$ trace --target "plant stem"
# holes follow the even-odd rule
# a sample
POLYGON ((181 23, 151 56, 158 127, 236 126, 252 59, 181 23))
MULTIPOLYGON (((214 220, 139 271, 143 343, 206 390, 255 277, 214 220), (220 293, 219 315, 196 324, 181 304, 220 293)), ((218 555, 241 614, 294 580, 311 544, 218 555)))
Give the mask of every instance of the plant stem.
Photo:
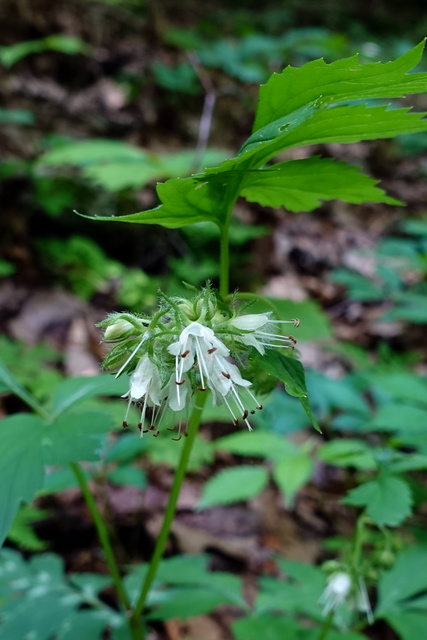
POLYGON ((149 569, 144 581, 137 603, 134 608, 132 616, 137 617, 140 615, 144 607, 148 593, 151 587, 164 552, 172 523, 175 515, 177 503, 182 485, 186 472, 193 444, 197 435, 206 398, 206 392, 199 392, 196 398, 195 406, 188 425, 188 435, 184 443, 180 459, 175 474, 173 484, 170 491, 168 504, 166 510, 163 523, 158 537, 150 564, 149 569))
POLYGON ((104 552, 107 563, 117 594, 121 606, 125 612, 130 610, 131 605, 124 587, 118 567, 109 538, 108 530, 94 498, 91 492, 84 474, 78 463, 71 462, 70 466, 76 478, 94 523, 97 530, 98 536, 104 552))
POLYGON ((335 612, 331 611, 326 618, 320 630, 319 636, 318 636, 317 640, 325 640, 331 628, 334 616, 334 613, 335 612))

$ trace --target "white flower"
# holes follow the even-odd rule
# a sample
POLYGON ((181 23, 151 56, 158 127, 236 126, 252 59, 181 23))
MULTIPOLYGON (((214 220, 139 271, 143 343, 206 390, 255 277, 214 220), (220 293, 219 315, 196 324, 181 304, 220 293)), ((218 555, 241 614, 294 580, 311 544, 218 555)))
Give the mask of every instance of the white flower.
POLYGON ((248 388, 252 383, 243 378, 237 366, 231 363, 222 356, 218 355, 214 351, 207 363, 209 368, 208 382, 209 386, 213 393, 214 403, 219 404, 224 402, 233 419, 235 425, 239 425, 239 417, 245 422, 249 430, 253 430, 247 418, 250 413, 255 413, 253 408, 249 410, 242 399, 243 392, 246 392, 251 404, 258 409, 262 409, 262 407, 248 388))
POLYGON ((123 424, 124 428, 128 426, 127 419, 128 414, 131 403, 143 400, 140 422, 138 426, 142 428, 144 424, 147 406, 152 407, 161 406, 161 381, 159 371, 157 367, 148 356, 144 356, 139 362, 135 370, 130 378, 130 386, 129 391, 122 397, 129 397, 129 401, 128 406, 123 424))
POLYGON ((182 382, 183 373, 189 371, 196 360, 201 380, 201 389, 206 388, 205 379, 209 376, 207 363, 209 356, 216 352, 223 356, 228 356, 230 352, 228 348, 217 338, 211 329, 197 322, 191 322, 181 333, 177 341, 168 346, 168 352, 175 357, 175 365, 176 381, 179 386, 182 382))
POLYGON ((186 380, 177 383, 175 373, 172 373, 168 382, 162 390, 163 400, 172 411, 178 412, 185 408, 190 385, 186 380))
MULTIPOLYGON (((374 620, 364 579, 360 575, 357 581, 352 579, 348 573, 343 571, 334 573, 329 577, 327 585, 318 602, 323 605, 323 615, 325 616, 333 610, 337 615, 337 622, 340 623, 340 614, 344 614, 347 610, 347 617, 353 611, 358 611, 365 614, 370 624, 373 624, 374 620), (345 606, 344 611, 341 605, 345 606)), ((345 626, 346 617, 341 615, 341 622, 341 626, 345 626)))
POLYGON ((323 593, 320 598, 319 602, 324 605, 323 611, 323 615, 327 615, 331 611, 336 609, 346 601, 350 593, 352 586, 352 581, 350 575, 344 572, 338 572, 331 575, 328 581, 328 583, 323 593))
POLYGON ((239 335, 234 336, 235 339, 247 346, 253 346, 262 356, 265 352, 265 348, 293 348, 296 341, 292 336, 285 336, 276 332, 276 325, 283 324, 292 324, 297 327, 300 321, 296 320, 286 321, 271 320, 269 312, 265 314, 249 314, 236 317, 230 320, 230 324, 233 328, 246 332, 239 335))

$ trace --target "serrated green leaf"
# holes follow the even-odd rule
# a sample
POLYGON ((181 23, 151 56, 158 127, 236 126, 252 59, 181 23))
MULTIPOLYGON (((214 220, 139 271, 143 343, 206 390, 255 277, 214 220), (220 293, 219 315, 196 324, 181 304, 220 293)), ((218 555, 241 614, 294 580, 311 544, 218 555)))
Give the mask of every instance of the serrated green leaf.
POLYGON ((365 507, 367 515, 372 518, 378 526, 396 526, 400 524, 411 514, 412 498, 411 492, 406 482, 400 478, 386 473, 381 473, 376 480, 367 482, 353 490, 342 500, 343 503, 355 506, 365 507))
POLYGON ((408 109, 392 109, 385 106, 368 107, 364 105, 355 106, 340 106, 316 112, 311 119, 296 130, 292 131, 285 139, 286 148, 318 144, 339 143, 349 143, 382 138, 391 138, 406 133, 426 131, 425 113, 413 113, 408 109))
POLYGON ((176 587, 168 589, 163 597, 163 601, 160 605, 150 612, 147 618, 157 620, 167 620, 176 618, 183 619, 200 615, 211 612, 220 605, 228 602, 228 598, 224 595, 204 587, 199 586, 197 587, 176 587))
POLYGON ((347 438, 340 440, 334 440, 323 445, 317 452, 318 458, 327 464, 345 468, 352 467, 362 470, 374 470, 377 466, 376 461, 372 453, 371 449, 366 443, 356 440, 347 438))
POLYGON ((52 405, 54 416, 58 416, 75 404, 80 402, 88 398, 98 395, 111 395, 118 396, 124 394, 128 389, 128 378, 124 377, 117 379, 110 375, 106 374, 90 377, 79 377, 67 379, 59 384, 55 389, 52 395, 52 405))
POLYGON ((427 547, 408 547, 400 553, 393 567, 388 571, 382 574, 379 581, 378 588, 378 604, 376 612, 376 617, 383 617, 400 612, 406 608, 411 608, 413 603, 427 590, 427 575, 425 571, 420 571, 420 568, 427 566, 427 547))
POLYGON ((169 228, 177 228, 199 222, 212 222, 219 226, 223 225, 225 214, 221 208, 224 198, 223 187, 220 191, 216 186, 211 186, 208 181, 191 177, 189 178, 176 178, 157 185, 157 193, 162 204, 153 209, 133 214, 121 216, 116 218, 100 216, 93 217, 89 216, 82 216, 93 220, 126 222, 144 224, 157 224, 169 228))
POLYGON ((317 431, 321 432, 317 420, 312 411, 306 388, 304 369, 301 363, 297 360, 287 357, 277 351, 269 349, 264 355, 256 354, 255 359, 258 366, 269 374, 274 376, 285 385, 286 391, 291 395, 297 397, 309 417, 312 424, 317 431))
POLYGON ((99 412, 86 411, 79 413, 75 413, 59 417, 53 424, 49 424, 44 430, 43 443, 45 454, 50 463, 59 465, 77 461, 95 461, 99 459, 107 432, 114 425, 110 415, 99 412))
POLYGON ((19 601, 14 609, 13 614, 7 617, 0 628, 0 640, 17 640, 34 637, 34 633, 36 633, 37 640, 49 640, 58 629, 67 617, 75 607, 75 603, 65 597, 63 593, 48 592, 32 599, 28 597, 19 601))
POLYGON ((257 615, 254 614, 240 619, 233 623, 232 628, 234 637, 238 640, 275 640, 298 640, 300 627, 293 619, 281 616, 267 615, 257 615))
POLYGON ((277 464, 273 470, 273 477, 280 490, 284 494, 285 504, 289 509, 293 507, 295 495, 298 491, 311 477, 313 470, 313 463, 311 459, 308 455, 301 451, 295 454, 288 456, 277 464))
POLYGON ((204 486, 201 498, 198 507, 202 509, 218 505, 224 505, 248 499, 260 493, 266 487, 268 480, 268 473, 265 468, 258 466, 242 466, 235 468, 227 469, 220 472, 209 480, 204 486))
POLYGON ((425 433, 427 426, 427 411, 416 406, 393 403, 389 403, 380 407, 373 419, 369 422, 367 426, 370 430, 375 429, 394 431, 401 431, 403 435, 406 433, 414 434, 415 433, 425 433))
POLYGON ((284 384, 287 392, 291 395, 299 398, 307 396, 304 371, 302 364, 298 360, 285 356, 277 351, 270 349, 263 355, 255 355, 255 362, 264 370, 275 377, 284 384))
POLYGON ((404 610, 394 614, 390 614, 385 617, 386 620, 396 632, 401 640, 412 640, 424 637, 427 621, 427 616, 425 611, 420 612, 416 611, 404 610))
POLYGON ((216 450, 222 450, 229 451, 235 454, 246 456, 253 456, 272 459, 279 460, 283 457, 291 455, 297 451, 297 447, 289 440, 275 433, 255 431, 253 432, 241 432, 232 434, 216 440, 214 444, 216 450))
POLYGON ((103 637, 103 632, 108 622, 104 611, 90 610, 74 611, 66 617, 56 636, 56 640, 76 640, 77 637, 80 640, 99 640, 103 637))
POLYGON ((241 195, 249 201, 276 208, 283 207, 292 212, 303 211, 310 211, 320 206, 323 201, 337 199, 356 204, 364 202, 385 202, 389 204, 403 204, 387 196, 384 191, 376 187, 376 181, 361 173, 357 168, 344 163, 316 156, 310 158, 280 163, 266 169, 248 172, 242 184, 241 195))
POLYGON ((32 500, 37 490, 42 486, 44 475, 44 462, 42 456, 42 438, 45 424, 39 417, 27 414, 18 414, 3 419, 0 424, 0 546, 4 542, 6 535, 22 501, 28 502, 32 500))
POLYGON ((370 98, 384 98, 401 97, 407 94, 426 91, 427 85, 427 74, 423 73, 412 74, 408 73, 420 62, 424 47, 424 41, 394 61, 383 64, 379 62, 361 65, 357 55, 328 64, 322 59, 310 62, 299 68, 288 67, 280 74, 274 73, 266 84, 261 87, 260 96, 254 127, 255 131, 315 100, 319 100, 323 108, 335 103, 370 98))

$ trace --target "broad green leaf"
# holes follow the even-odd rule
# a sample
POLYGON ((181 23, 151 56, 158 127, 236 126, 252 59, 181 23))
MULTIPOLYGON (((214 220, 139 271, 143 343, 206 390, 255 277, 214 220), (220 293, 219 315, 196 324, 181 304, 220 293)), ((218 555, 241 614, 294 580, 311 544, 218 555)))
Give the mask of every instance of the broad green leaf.
POLYGON ((233 635, 237 640, 298 640, 300 627, 295 620, 281 616, 252 614, 252 615, 240 619, 233 623, 232 627, 233 635))
POLYGON ((167 620, 176 618, 183 619, 200 615, 211 612, 220 605, 228 602, 227 596, 202 586, 196 587, 174 587, 167 590, 163 596, 163 602, 153 609, 148 616, 149 619, 160 620, 167 620))
POLYGON ((92 610, 83 610, 75 611, 66 617, 55 638, 55 640, 87 640, 101 640, 104 636, 103 632, 109 620, 104 611, 92 610))
POLYGON ((12 614, 7 617, 0 628, 0 640, 17 640, 35 637, 39 640, 50 640, 70 613, 75 609, 75 603, 69 598, 64 597, 64 593, 60 591, 56 592, 46 592, 46 586, 44 590, 41 584, 39 589, 44 591, 35 598, 26 597, 17 602, 12 614))
POLYGON ((79 588, 83 595, 87 598, 93 598, 97 596, 100 591, 111 585, 112 581, 111 576, 94 573, 87 572, 85 573, 76 573, 70 575, 70 581, 79 588))
POLYGON ((72 55, 80 53, 86 55, 89 51, 89 46, 79 39, 75 37, 60 34, 49 36, 43 39, 20 42, 13 45, 0 47, 0 63, 9 68, 28 55, 49 50, 58 51, 67 54, 72 55))
POLYGON ((241 195, 251 202, 256 202, 262 205, 277 208, 282 206, 291 212, 304 211, 310 211, 320 206, 323 201, 337 199, 356 204, 364 202, 385 202, 389 204, 403 204, 387 196, 384 191, 375 187, 376 181, 359 172, 358 168, 329 159, 314 156, 310 158, 280 163, 266 169, 248 172, 242 184, 241 195))
POLYGON ((288 67, 280 74, 273 74, 261 90, 253 132, 236 157, 191 178, 170 180, 157 188, 161 206, 144 212, 113 218, 100 217, 96 219, 161 225, 174 228, 202 221, 212 221, 221 228, 226 221, 230 207, 243 190, 248 198, 271 206, 284 205, 291 210, 312 209, 322 200, 339 197, 352 202, 360 202, 364 199, 397 203, 374 187, 374 181, 343 165, 336 165, 336 172, 331 170, 333 161, 325 159, 294 161, 251 174, 283 150, 294 146, 328 142, 347 142, 391 136, 427 130, 427 121, 423 119, 424 114, 411 113, 408 109, 389 109, 383 106, 347 105, 350 101, 400 97, 410 93, 419 93, 427 91, 427 73, 410 73, 421 59, 424 41, 396 60, 388 63, 359 64, 358 55, 328 64, 322 59, 313 61, 298 68, 288 67), (302 175, 294 174, 298 192, 289 190, 290 172, 301 169, 302 175), (316 175, 306 173, 311 162, 316 162, 319 169, 316 175), (307 186, 311 187, 310 195, 304 192, 307 186), (326 173, 321 185, 322 172, 326 173), (310 186, 309 175, 314 178, 310 186), (353 175, 353 184, 348 182, 353 175))
POLYGON ((284 383, 286 391, 291 395, 297 397, 310 419, 315 429, 320 432, 320 429, 316 418, 312 412, 311 407, 306 388, 304 369, 302 365, 299 361, 272 350, 268 350, 263 356, 256 354, 255 361, 259 367, 271 375, 275 376, 278 380, 284 383))
POLYGON ((277 351, 268 349, 264 355, 255 355, 255 362, 264 370, 275 377, 283 383, 287 392, 291 395, 297 397, 307 397, 307 392, 304 371, 302 364, 297 360, 293 358, 285 356, 277 351))
MULTIPOLYGON (((407 609, 396 613, 387 615, 385 619, 396 632, 401 640, 413 640, 423 638, 425 634, 427 622, 427 615, 425 611, 420 612, 407 609)), ((419 571, 419 566, 417 570, 419 571)))
POLYGON ((412 498, 411 492, 406 482, 400 478, 386 473, 381 473, 376 480, 370 481, 350 491, 348 495, 342 500, 343 503, 356 506, 365 507, 367 515, 371 517, 378 526, 396 526, 400 524, 411 514, 412 498))
POLYGON ((420 62, 424 47, 424 41, 415 47, 394 61, 386 63, 359 64, 358 55, 328 64, 322 59, 310 62, 299 68, 288 67, 280 74, 274 73, 266 84, 261 87, 259 104, 254 125, 255 132, 272 122, 292 112, 317 99, 323 108, 335 103, 370 98, 384 98, 401 97, 407 94, 423 92, 427 87, 427 73, 408 73, 420 62))
POLYGON ((401 612, 404 608, 410 608, 417 598, 427 591, 427 572, 419 569, 427 566, 427 547, 408 547, 400 553, 393 567, 382 575, 379 581, 378 588, 378 604, 376 612, 376 617, 382 617, 401 612))
POLYGON ((147 485, 147 479, 143 471, 138 467, 131 465, 127 465, 125 466, 121 466, 108 473, 108 480, 114 484, 119 485, 128 485, 137 487, 140 489, 144 489, 147 485))
POLYGON ((425 113, 413 113, 406 109, 388 109, 384 106, 368 107, 361 105, 336 107, 316 112, 311 119, 285 137, 286 148, 318 144, 337 143, 350 143, 365 140, 373 140, 381 138, 390 138, 405 133, 425 131, 426 123, 424 119, 425 113))
POLYGON ((311 477, 313 470, 313 463, 310 457, 302 451, 295 454, 290 455, 281 460, 274 468, 273 473, 273 477, 280 490, 284 495, 285 503, 288 508, 292 508, 294 503, 295 496, 298 491, 311 477))
POLYGON ((192 178, 176 178, 157 185, 157 193, 162 204, 153 209, 133 214, 121 216, 116 218, 100 216, 93 217, 89 216, 85 217, 102 221, 115 221, 146 224, 157 224, 169 228, 177 228, 199 222, 212 222, 219 226, 224 223, 225 213, 222 209, 222 205, 225 196, 223 187, 211 186, 208 181, 192 178))
POLYGON ((244 456, 252 456, 270 459, 279 460, 284 457, 294 454, 298 448, 289 440, 281 436, 274 433, 258 431, 250 432, 243 431, 226 436, 215 441, 214 445, 216 450, 223 450, 232 452, 232 453, 244 456))
POLYGON ((372 470, 376 468, 377 464, 370 447, 365 443, 357 440, 345 438, 341 440, 334 440, 326 443, 316 452, 319 459, 328 464, 339 467, 353 467, 360 470, 372 470))
POLYGON ((406 372, 393 373, 372 376, 371 381, 373 385, 390 393, 394 398, 408 402, 414 402, 422 405, 427 406, 427 380, 420 377, 412 373, 406 372))
POLYGON ((256 610, 261 613, 269 611, 301 612, 312 618, 320 618, 321 611, 318 601, 325 587, 326 581, 324 573, 317 567, 297 561, 290 561, 283 558, 277 558, 281 570, 286 576, 286 580, 275 578, 265 577, 260 579, 260 591, 255 604, 256 610))
POLYGON ((203 554, 198 556, 182 554, 174 557, 163 559, 160 563, 156 578, 159 582, 167 584, 202 584, 206 583, 206 578, 211 575, 208 570, 209 556, 203 554))
POLYGON ((268 473, 265 468, 258 466, 242 466, 236 468, 232 468, 221 471, 205 483, 198 507, 202 509, 218 505, 224 505, 245 500, 259 494, 266 487, 268 480, 268 473))
POLYGON ((59 417, 54 423, 49 425, 44 429, 43 442, 47 459, 53 464, 64 464, 75 461, 95 461, 99 459, 107 432, 113 426, 113 422, 109 414, 98 412, 85 411, 80 413, 74 413, 59 417))
POLYGON ((0 545, 3 544, 9 528, 12 523, 22 501, 30 502, 38 489, 42 486, 44 475, 44 462, 42 456, 42 440, 45 424, 39 417, 27 414, 17 414, 3 419, 0 423, 0 545))
POLYGON ((128 391, 128 380, 125 376, 117 379, 112 376, 107 374, 91 377, 79 377, 67 379, 56 387, 52 395, 52 407, 55 416, 58 416, 75 404, 83 401, 88 398, 99 395, 111 395, 118 396, 123 394, 128 391))
POLYGON ((367 426, 370 430, 375 429, 394 431, 401 431, 403 435, 406 433, 414 434, 415 433, 426 433, 427 429, 427 410, 422 409, 414 406, 394 403, 389 403, 379 408, 373 419, 369 422, 367 426))

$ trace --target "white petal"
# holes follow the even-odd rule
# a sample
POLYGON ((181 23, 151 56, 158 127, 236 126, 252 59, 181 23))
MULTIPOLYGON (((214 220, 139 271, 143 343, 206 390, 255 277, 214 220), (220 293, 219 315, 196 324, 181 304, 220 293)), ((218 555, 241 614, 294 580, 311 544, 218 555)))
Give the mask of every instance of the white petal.
POLYGON ((262 343, 252 334, 246 334, 239 336, 234 336, 236 340, 248 346, 253 346, 261 355, 265 355, 265 349, 262 343))
POLYGON ((238 329, 249 331, 255 331, 269 322, 269 317, 265 314, 248 314, 241 316, 237 317, 231 320, 230 323, 231 324, 238 329))
POLYGON ((168 394, 168 404, 171 410, 177 412, 185 408, 189 385, 187 382, 179 386, 179 397, 178 394, 178 386, 175 380, 175 375, 173 374, 170 379, 167 386, 168 394))
POLYGON ((241 386, 246 387, 251 386, 252 383, 244 379, 243 378, 238 367, 236 365, 232 364, 227 361, 224 361, 225 365, 224 371, 230 375, 233 383, 241 386))

